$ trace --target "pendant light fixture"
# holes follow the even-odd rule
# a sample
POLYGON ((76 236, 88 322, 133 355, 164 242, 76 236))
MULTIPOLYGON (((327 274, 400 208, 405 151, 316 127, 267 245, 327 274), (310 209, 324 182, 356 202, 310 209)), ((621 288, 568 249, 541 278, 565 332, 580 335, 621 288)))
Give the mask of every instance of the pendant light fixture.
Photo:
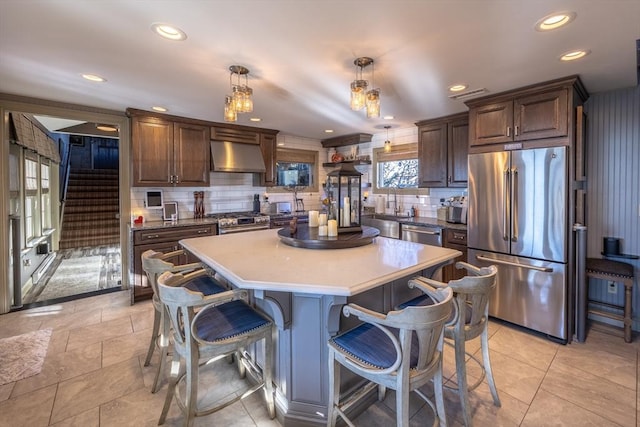
POLYGON ((380 116, 380 93, 379 89, 375 88, 368 90, 368 81, 363 78, 363 69, 371 64, 372 73, 371 74, 372 87, 374 86, 373 59, 368 57, 361 57, 354 60, 354 65, 356 65, 356 79, 350 84, 351 92, 350 105, 352 110, 357 111, 366 107, 367 117, 374 118, 380 116))
POLYGON ((248 85, 248 77, 249 71, 246 67, 238 65, 233 65, 229 67, 230 73, 230 83, 231 95, 225 97, 224 116, 224 120, 228 122, 236 122, 238 113, 245 113, 253 111, 253 99, 252 101, 253 90, 248 85), (244 84, 241 83, 242 76, 244 76, 244 84), (234 84, 234 76, 236 77, 234 84))
POLYGON ((389 129, 392 127, 388 125, 384 126, 384 127, 386 130, 386 139, 384 142, 384 151, 385 153, 389 153, 391 150, 391 142, 389 139, 389 129))

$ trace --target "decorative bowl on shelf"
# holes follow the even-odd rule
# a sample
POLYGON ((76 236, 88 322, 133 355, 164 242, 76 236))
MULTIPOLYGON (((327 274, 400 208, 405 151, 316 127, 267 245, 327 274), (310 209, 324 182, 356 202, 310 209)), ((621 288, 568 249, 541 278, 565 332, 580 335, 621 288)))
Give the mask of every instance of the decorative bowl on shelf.
POLYGON ((344 156, 340 153, 337 152, 332 155, 331 160, 334 163, 336 163, 344 161, 344 156))

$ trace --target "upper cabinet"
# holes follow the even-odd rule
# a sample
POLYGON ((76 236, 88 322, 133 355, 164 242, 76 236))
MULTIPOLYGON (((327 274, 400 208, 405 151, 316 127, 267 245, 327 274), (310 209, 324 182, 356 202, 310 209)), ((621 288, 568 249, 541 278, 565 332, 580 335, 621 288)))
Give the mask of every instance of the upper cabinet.
POLYGON ((131 117, 132 139, 132 186, 148 187, 176 186, 191 187, 209 186, 211 167, 211 140, 226 141, 237 143, 259 145, 264 159, 266 169, 266 173, 255 173, 254 185, 275 186, 276 164, 275 159, 277 130, 199 120, 129 108, 126 113, 131 117))
POLYGON ((419 187, 467 187, 467 158, 469 138, 468 114, 464 113, 431 120, 427 120, 416 123, 418 128, 419 187))
POLYGON ((255 174, 254 177, 254 185, 272 187, 277 185, 276 172, 276 150, 277 146, 276 139, 276 134, 261 133, 259 138, 261 151, 264 159, 265 167, 265 173, 255 174))
POLYGON ((572 107, 586 100, 586 92, 577 77, 567 78, 515 90, 492 96, 472 100, 465 102, 469 107, 469 142, 471 147, 495 144, 519 144, 525 141, 543 140, 554 140, 559 144, 567 144, 571 139, 572 107))
POLYGON ((209 186, 209 128, 205 126, 163 119, 158 117, 133 115, 132 120, 132 156, 133 160, 132 181, 132 186, 209 186))

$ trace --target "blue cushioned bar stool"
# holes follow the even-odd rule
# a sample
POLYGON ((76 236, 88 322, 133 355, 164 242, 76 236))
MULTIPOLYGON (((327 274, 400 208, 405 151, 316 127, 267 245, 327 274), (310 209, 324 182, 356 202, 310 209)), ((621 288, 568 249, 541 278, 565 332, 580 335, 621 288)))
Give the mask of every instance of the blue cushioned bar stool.
POLYGON ((446 419, 442 389, 442 361, 443 327, 452 310, 452 291, 448 289, 437 290, 418 282, 410 281, 408 285, 418 287, 435 301, 433 305, 408 307, 404 309, 383 314, 352 304, 343 307, 343 314, 348 317, 354 315, 364 323, 329 340, 329 368, 330 390, 327 426, 335 426, 338 415, 349 425, 353 426, 346 414, 362 395, 373 388, 366 386, 344 401, 340 403, 340 369, 341 365, 377 386, 379 401, 384 398, 386 387, 396 391, 396 426, 409 426, 409 395, 412 390, 428 403, 435 415, 434 426, 439 421, 441 425, 446 426, 446 419), (435 397, 435 404, 418 388, 433 380, 435 397))
POLYGON ((174 345, 170 382, 164 406, 159 421, 160 425, 164 423, 174 396, 178 405, 184 414, 184 426, 191 426, 195 417, 207 415, 224 408, 258 390, 263 389, 270 418, 275 418, 275 411, 272 378, 273 350, 272 338, 273 330, 273 321, 247 304, 248 292, 239 288, 208 296, 183 286, 187 282, 207 274, 200 270, 186 275, 166 272, 158 277, 159 298, 167 308, 172 325, 174 345), (230 355, 235 355, 242 378, 248 371, 256 380, 257 384, 244 391, 237 391, 233 399, 201 409, 197 406, 199 367, 201 363, 205 366, 230 355), (246 357, 245 349, 250 345, 264 339, 264 365, 261 369, 246 357), (185 397, 180 396, 178 384, 181 380, 185 382, 185 397))
MULTIPOLYGON (((154 307, 154 320, 151 338, 144 366, 149 365, 156 347, 160 348, 160 359, 151 390, 153 394, 158 390, 165 368, 169 344, 170 322, 166 312, 166 307, 161 303, 158 292, 157 278, 163 273, 169 271, 175 273, 179 272, 186 273, 204 268, 201 263, 193 263, 181 265, 176 265, 168 261, 184 254, 183 250, 162 253, 152 250, 147 250, 141 255, 142 267, 146 274, 149 283, 153 290, 152 302, 154 307)), ((210 295, 225 291, 226 287, 209 275, 202 275, 188 282, 184 286, 191 290, 200 292, 206 295, 210 295)))
MULTIPOLYGON (((488 314, 489 298, 496 284, 497 267, 493 265, 488 267, 479 268, 464 262, 457 262, 455 268, 467 270, 468 275, 460 279, 451 281, 447 284, 423 277, 415 278, 416 281, 441 289, 451 289, 454 293, 454 315, 447 322, 444 331, 445 340, 452 340, 455 351, 457 386, 463 412, 464 423, 468 427, 472 426, 472 419, 467 391, 474 389, 481 384, 486 376, 495 406, 501 406, 491 367, 488 343, 488 314), (469 386, 466 371, 466 359, 467 355, 482 368, 480 378, 473 384, 469 386), (475 356, 466 352, 466 342, 479 336, 481 337, 482 361, 478 360, 475 356)), ((421 295, 399 307, 404 307, 416 305, 428 305, 433 303, 429 295, 421 295)))

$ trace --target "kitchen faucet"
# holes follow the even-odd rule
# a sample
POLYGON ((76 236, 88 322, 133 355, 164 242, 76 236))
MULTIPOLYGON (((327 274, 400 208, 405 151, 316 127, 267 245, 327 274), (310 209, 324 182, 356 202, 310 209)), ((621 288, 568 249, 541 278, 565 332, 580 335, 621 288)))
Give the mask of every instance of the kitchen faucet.
POLYGON ((401 211, 401 209, 398 205, 397 194, 398 187, 393 187, 394 191, 394 198, 393 202, 390 199, 390 194, 391 186, 387 187, 387 208, 391 208, 391 203, 393 203, 394 208, 394 215, 398 215, 401 211))

